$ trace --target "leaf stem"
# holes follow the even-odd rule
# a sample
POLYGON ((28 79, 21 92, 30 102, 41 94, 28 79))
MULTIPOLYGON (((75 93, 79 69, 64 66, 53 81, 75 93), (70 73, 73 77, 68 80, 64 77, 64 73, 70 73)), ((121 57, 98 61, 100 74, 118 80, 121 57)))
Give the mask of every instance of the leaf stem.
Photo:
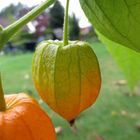
POLYGON ((0 112, 3 111, 7 110, 6 109, 6 105, 4 97, 4 92, 3 91, 1 77, 1 73, 0 76, 0 112))
POLYGON ((66 1, 66 6, 64 18, 64 22, 63 33, 63 44, 64 46, 68 45, 68 33, 69 35, 68 31, 68 27, 69 21, 68 22, 69 16, 68 17, 69 5, 69 0, 66 1))
POLYGON ((0 33, 0 49, 4 46, 11 37, 25 25, 33 19, 35 18, 47 8, 57 0, 47 0, 43 2, 38 6, 32 10, 27 14, 18 20, 14 22, 14 23, 3 29, 0 33))

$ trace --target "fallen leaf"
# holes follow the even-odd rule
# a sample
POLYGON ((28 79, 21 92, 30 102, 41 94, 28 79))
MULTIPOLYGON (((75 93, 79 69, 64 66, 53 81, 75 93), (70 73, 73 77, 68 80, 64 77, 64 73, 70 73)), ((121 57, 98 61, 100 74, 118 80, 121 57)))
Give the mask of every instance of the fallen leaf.
POLYGON ((95 138, 96 136, 96 140, 105 140, 101 135, 97 134, 96 134, 95 138))
POLYGON ((125 80, 120 80, 116 82, 116 85, 121 86, 125 86, 127 83, 127 81, 125 80))
POLYGON ((127 116, 129 114, 124 110, 122 110, 121 113, 122 116, 127 116))
POLYGON ((136 124, 136 127, 139 132, 140 130, 140 123, 136 124))
POLYGON ((119 113, 115 111, 111 111, 111 116, 117 116, 118 114, 119 113))
POLYGON ((59 126, 55 128, 55 132, 58 134, 61 134, 63 132, 63 128, 60 126, 59 126))

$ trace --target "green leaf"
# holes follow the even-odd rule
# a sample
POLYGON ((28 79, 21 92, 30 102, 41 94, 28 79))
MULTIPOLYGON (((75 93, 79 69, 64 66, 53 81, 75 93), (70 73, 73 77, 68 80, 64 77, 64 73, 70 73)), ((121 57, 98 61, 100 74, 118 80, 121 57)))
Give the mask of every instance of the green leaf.
POLYGON ((98 32, 97 32, 100 39, 104 44, 106 44, 107 47, 109 51, 115 59, 122 70, 128 82, 128 84, 131 90, 134 90, 135 86, 140 82, 140 53, 134 51, 121 45, 114 42, 108 39, 104 36, 98 32))
POLYGON ((89 20, 98 31, 105 36, 111 40, 123 45, 126 47, 130 48, 138 52, 140 52, 140 0, 80 0, 81 5, 85 13, 89 20))

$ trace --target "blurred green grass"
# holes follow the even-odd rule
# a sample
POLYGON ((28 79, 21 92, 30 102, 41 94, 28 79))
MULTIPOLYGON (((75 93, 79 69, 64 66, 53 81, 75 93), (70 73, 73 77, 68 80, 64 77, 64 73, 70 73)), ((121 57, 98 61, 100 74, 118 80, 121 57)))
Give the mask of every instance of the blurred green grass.
POLYGON ((44 109, 47 111, 53 122, 55 126, 62 126, 63 130, 62 134, 58 134, 58 140, 104 140, 100 138, 102 137, 106 140, 140 140, 140 130, 135 126, 140 125, 140 96, 127 96, 129 89, 127 85, 123 86, 119 86, 115 83, 125 78, 122 73, 110 55, 107 51, 104 45, 98 42, 90 42, 99 60, 102 76, 102 86, 100 94, 95 104, 91 107, 82 113, 77 119, 76 124, 78 131, 75 135, 69 126, 69 124, 55 113, 49 109, 49 107, 44 103, 42 101, 39 97, 33 85, 31 74, 31 69, 33 53, 29 53, 17 55, 8 55, 0 56, 0 70, 2 74, 3 84, 5 93, 8 94, 14 93, 25 92, 36 98, 44 109))

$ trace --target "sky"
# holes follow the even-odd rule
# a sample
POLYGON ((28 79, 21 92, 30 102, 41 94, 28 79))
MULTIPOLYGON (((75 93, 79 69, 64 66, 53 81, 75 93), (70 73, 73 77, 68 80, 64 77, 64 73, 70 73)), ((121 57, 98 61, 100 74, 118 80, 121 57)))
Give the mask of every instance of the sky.
MULTIPOLYGON (((90 25, 85 15, 80 6, 79 1, 80 0, 70 0, 70 4, 69 11, 70 14, 75 13, 76 17, 79 19, 79 23, 80 27, 86 27, 90 25)), ((1 10, 5 7, 12 3, 14 4, 18 4, 16 3, 20 2, 30 7, 38 4, 42 2, 43 1, 45 0, 0 0, 0 10, 1 10)), ((66 0, 59 0, 62 4, 65 8, 65 4, 66 0)))

